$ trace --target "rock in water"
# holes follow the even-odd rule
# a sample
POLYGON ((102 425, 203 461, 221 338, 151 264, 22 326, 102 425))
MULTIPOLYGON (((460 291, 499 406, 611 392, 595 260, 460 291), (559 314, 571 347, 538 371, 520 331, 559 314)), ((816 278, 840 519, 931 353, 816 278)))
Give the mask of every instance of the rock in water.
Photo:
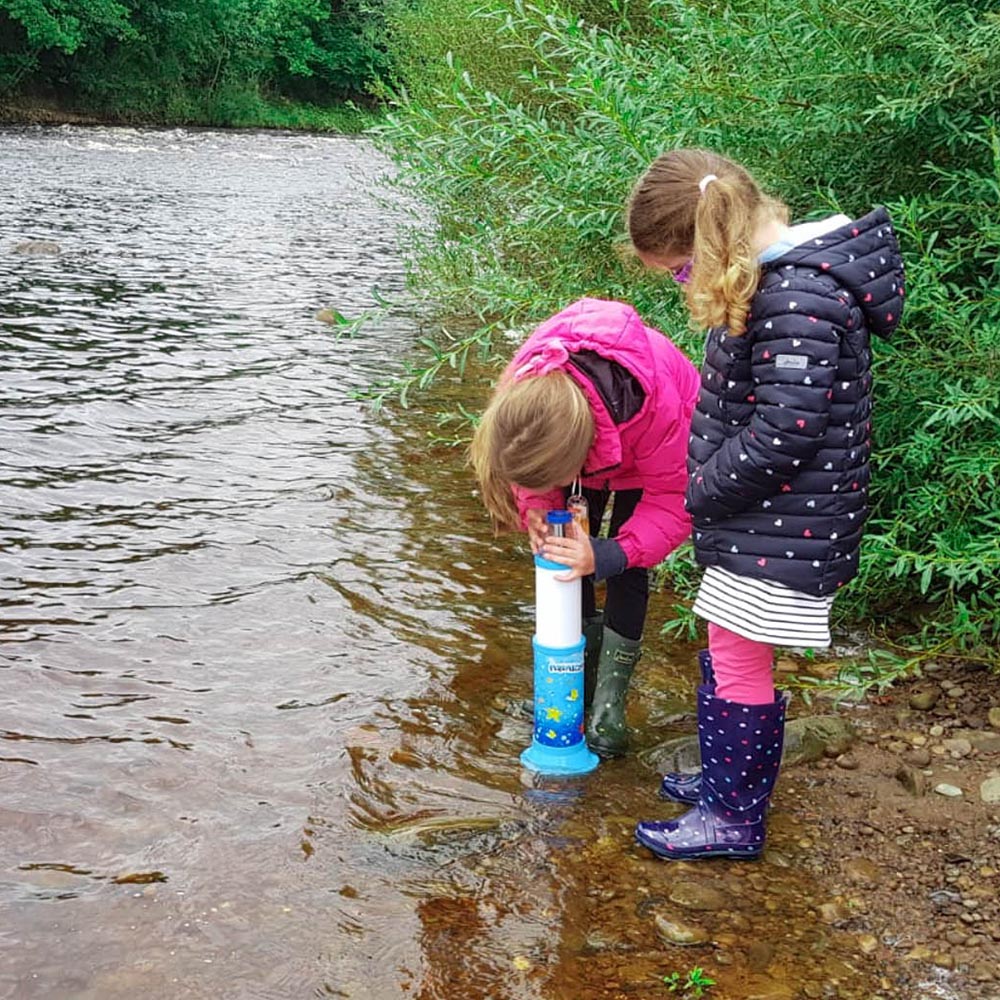
POLYGON ((29 240, 16 244, 13 249, 13 252, 25 255, 58 255, 61 251, 61 247, 57 242, 44 240, 29 240))
MULTIPOLYGON (((829 747, 840 756, 856 741, 856 732, 851 723, 837 715, 816 715, 792 720, 786 726, 782 759, 784 767, 821 760, 829 747)), ((700 769, 700 753, 696 735, 673 738, 637 754, 641 762, 651 769, 660 773, 672 772, 697 773, 700 769)))

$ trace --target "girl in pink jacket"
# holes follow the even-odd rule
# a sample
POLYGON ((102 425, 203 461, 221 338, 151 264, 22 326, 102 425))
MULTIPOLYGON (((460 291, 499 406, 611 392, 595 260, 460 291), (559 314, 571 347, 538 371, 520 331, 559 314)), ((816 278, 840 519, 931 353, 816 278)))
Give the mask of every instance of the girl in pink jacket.
POLYGON ((528 529, 532 551, 568 567, 566 579, 582 578, 584 634, 586 638, 585 695, 588 708, 587 743, 602 756, 618 756, 626 751, 625 700, 634 666, 638 660, 648 598, 648 569, 658 564, 690 535, 690 519, 684 508, 688 434, 699 381, 697 370, 663 334, 646 326, 633 308, 624 303, 584 298, 547 320, 528 338, 503 373, 473 437, 471 456, 485 505, 498 530, 528 529), (545 535, 545 512, 564 507, 571 483, 578 481, 589 506, 590 537, 574 532, 564 539, 545 535), (604 612, 597 612, 594 581, 607 581, 604 612), (614 497, 607 537, 597 537, 612 493, 614 497))

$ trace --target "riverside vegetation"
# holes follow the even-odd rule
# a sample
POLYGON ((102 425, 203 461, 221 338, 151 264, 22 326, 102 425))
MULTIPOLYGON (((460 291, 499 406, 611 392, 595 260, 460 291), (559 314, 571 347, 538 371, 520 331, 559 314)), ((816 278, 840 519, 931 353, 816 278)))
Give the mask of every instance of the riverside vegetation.
MULTIPOLYGON (((622 252, 622 207, 634 179, 654 156, 671 145, 701 145, 727 152, 789 203, 795 219, 841 211, 856 215, 885 203, 895 219, 908 268, 906 323, 890 343, 876 343, 877 406, 872 506, 862 571, 835 608, 841 628, 865 629, 878 651, 844 669, 836 683, 857 690, 884 686, 930 657, 1000 663, 1000 175, 1000 3, 951 0, 800 0, 779 4, 740 0, 621 0, 617 3, 427 0, 392 12, 388 38, 395 85, 384 95, 393 105, 376 138, 399 166, 398 183, 431 208, 435 227, 415 226, 408 239, 412 289, 440 315, 457 317, 423 342, 429 353, 374 395, 377 400, 428 385, 440 371, 463 371, 470 355, 502 361, 509 329, 523 330, 582 294, 624 299, 698 356, 701 334, 685 330, 678 296, 669 283, 639 272, 622 252)), ((684 552, 666 567, 673 588, 688 598, 696 575, 684 552)), ((691 621, 681 610, 666 627, 687 630, 691 621)))
POLYGON ((371 120, 353 101, 369 105, 368 90, 386 70, 383 4, 358 0, 90 0, 84 4, 59 0, 0 0, 0 109, 9 117, 30 119, 53 106, 62 116, 83 114, 103 121, 251 126, 275 126, 356 131, 371 120))

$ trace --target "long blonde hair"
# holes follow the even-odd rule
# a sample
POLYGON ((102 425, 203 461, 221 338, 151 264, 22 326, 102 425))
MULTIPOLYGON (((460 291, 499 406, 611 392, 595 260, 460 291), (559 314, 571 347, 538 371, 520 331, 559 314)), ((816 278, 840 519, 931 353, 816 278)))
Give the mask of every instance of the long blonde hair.
POLYGON ((787 223, 787 209, 782 203, 764 194, 752 176, 741 166, 711 151, 696 149, 677 149, 658 156, 634 186, 627 207, 627 223, 633 248, 641 255, 661 257, 692 256, 694 263, 684 292, 693 323, 701 329, 725 325, 732 335, 744 334, 749 304, 757 288, 760 270, 753 239, 756 229, 770 218, 787 223))
POLYGON ((511 487, 515 484, 530 490, 541 490, 570 483, 581 471, 595 435, 594 418, 584 392, 569 374, 558 370, 539 376, 532 376, 516 381, 508 377, 497 386, 473 435, 469 456, 479 484, 483 502, 497 530, 516 530, 522 527, 511 487))

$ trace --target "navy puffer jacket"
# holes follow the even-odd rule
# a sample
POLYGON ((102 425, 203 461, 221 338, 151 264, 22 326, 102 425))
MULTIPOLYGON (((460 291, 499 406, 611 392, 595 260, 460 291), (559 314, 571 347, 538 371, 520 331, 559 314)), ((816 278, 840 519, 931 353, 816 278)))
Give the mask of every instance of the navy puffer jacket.
POLYGON ((889 215, 882 208, 797 246, 762 267, 761 282, 751 303, 746 334, 733 338, 723 327, 710 330, 689 446, 687 508, 693 517, 696 560, 704 566, 718 566, 741 575, 770 580, 813 595, 829 595, 856 575, 862 528, 868 512, 871 394, 871 331, 885 338, 896 328, 903 303, 903 264, 889 215))

